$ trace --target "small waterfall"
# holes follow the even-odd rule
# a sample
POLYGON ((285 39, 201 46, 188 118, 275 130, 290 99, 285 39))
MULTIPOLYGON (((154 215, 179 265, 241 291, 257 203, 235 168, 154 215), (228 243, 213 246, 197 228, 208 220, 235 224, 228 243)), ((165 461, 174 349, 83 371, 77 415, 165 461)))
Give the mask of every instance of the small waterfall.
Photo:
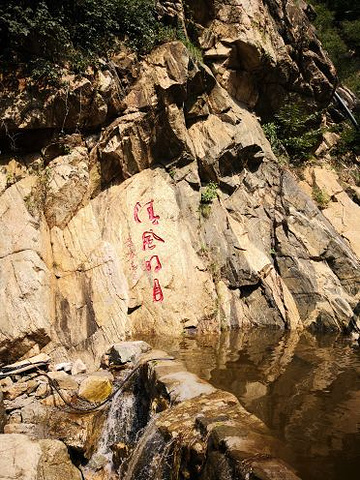
POLYGON ((114 397, 104 429, 103 435, 99 445, 99 451, 103 452, 109 449, 111 445, 121 442, 128 443, 132 435, 131 435, 134 428, 134 421, 136 398, 132 392, 126 392, 124 393, 120 392, 114 397))
POLYGON ((84 470, 85 478, 93 478, 92 473, 102 471, 104 472, 103 478, 116 478, 115 470, 122 464, 124 457, 127 457, 129 451, 136 442, 139 431, 147 424, 148 418, 148 405, 145 399, 139 393, 139 381, 135 377, 131 387, 127 384, 127 391, 122 388, 114 395, 98 445, 88 464, 84 470))
POLYGON ((157 414, 151 420, 144 429, 127 463, 120 466, 119 471, 119 479, 124 480, 170 480, 174 465, 174 452, 175 440, 171 438, 167 441, 156 425, 157 414))
POLYGON ((93 471, 104 469, 109 475, 114 471, 112 445, 122 443, 126 446, 132 437, 134 428, 136 411, 135 405, 137 400, 133 392, 125 392, 119 391, 113 398, 111 405, 96 452, 92 456, 86 470, 93 471))

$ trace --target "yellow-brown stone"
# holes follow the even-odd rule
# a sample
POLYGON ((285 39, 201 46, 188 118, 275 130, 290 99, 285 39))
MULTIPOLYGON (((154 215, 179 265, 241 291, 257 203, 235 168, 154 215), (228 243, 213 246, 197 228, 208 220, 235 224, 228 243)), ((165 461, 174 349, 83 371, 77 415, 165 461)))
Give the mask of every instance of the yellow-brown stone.
POLYGON ((84 399, 90 402, 100 402, 105 400, 112 392, 112 384, 109 378, 101 376, 92 375, 88 377, 81 383, 79 391, 79 396, 84 399))

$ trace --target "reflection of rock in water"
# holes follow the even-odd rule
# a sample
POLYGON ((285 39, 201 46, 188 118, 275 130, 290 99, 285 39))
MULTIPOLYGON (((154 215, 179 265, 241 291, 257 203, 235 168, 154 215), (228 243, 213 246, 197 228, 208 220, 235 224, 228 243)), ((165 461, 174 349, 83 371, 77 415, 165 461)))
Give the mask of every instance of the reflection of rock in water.
POLYGON ((282 376, 277 379, 270 387, 270 392, 263 409, 258 409, 259 405, 254 405, 253 411, 263 418, 278 436, 286 441, 296 453, 297 461, 303 463, 308 478, 347 479, 357 478, 360 461, 358 453, 360 446, 360 433, 358 427, 360 423, 360 364, 359 357, 350 346, 343 343, 339 339, 329 337, 327 344, 318 342, 311 336, 302 337, 297 347, 293 360, 282 376))

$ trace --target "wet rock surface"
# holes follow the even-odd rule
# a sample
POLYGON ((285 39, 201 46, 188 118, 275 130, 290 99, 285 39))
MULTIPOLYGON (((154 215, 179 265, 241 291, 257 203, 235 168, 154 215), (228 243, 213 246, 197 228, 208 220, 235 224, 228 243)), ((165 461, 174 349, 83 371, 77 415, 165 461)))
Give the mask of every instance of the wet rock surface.
POLYGON ((101 444, 84 471, 86 480, 117 478, 116 471, 124 479, 141 479, 166 478, 171 473, 184 478, 226 478, 247 479, 248 475, 255 472, 258 479, 295 479, 300 478, 278 457, 285 450, 281 442, 275 440, 262 422, 244 409, 233 395, 216 389, 187 371, 181 363, 176 361, 163 351, 151 350, 138 357, 138 375, 133 384, 129 384, 123 394, 124 400, 114 398, 113 405, 117 405, 118 414, 109 412, 116 418, 122 418, 126 411, 126 416, 122 428, 118 424, 109 437, 106 433, 114 427, 107 423, 103 435, 108 441, 107 445, 101 444), (127 396, 141 391, 141 403, 127 396), (134 409, 139 417, 146 420, 143 424, 134 418, 134 409), (127 410, 128 398, 133 411, 127 410), (104 458, 108 458, 107 463, 103 464, 104 458))

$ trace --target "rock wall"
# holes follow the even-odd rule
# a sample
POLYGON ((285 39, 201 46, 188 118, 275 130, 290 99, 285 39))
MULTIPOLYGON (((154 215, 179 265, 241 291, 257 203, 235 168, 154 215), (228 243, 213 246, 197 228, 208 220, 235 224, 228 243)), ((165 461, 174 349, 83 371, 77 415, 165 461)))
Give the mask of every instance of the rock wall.
MULTIPOLYGON (((231 3, 198 1, 194 5, 193 17, 206 63, 196 61, 181 42, 163 43, 141 61, 124 49, 98 72, 88 72, 81 81, 67 76, 66 88, 51 94, 44 92, 32 95, 24 88, 1 95, 0 106, 7 147, 16 145, 24 155, 3 154, 0 178, 0 291, 2 307, 0 322, 0 357, 9 361, 44 348, 56 358, 75 350, 97 356, 108 344, 138 333, 180 334, 185 329, 204 331, 267 325, 282 328, 324 328, 342 330, 356 327, 359 311, 360 266, 355 236, 346 235, 326 212, 321 212, 288 169, 281 167, 274 156, 257 119, 247 108, 271 111, 284 93, 296 90, 320 105, 328 99, 335 83, 334 72, 306 17, 307 8, 303 2, 236 2, 231 3)), ((175 13, 164 2, 164 15, 186 18, 179 1, 175 13)))
POLYGON ((245 0, 234 0, 230 2, 215 0, 198 0, 191 3, 191 13, 201 32, 199 42, 204 51, 204 57, 211 62, 211 69, 222 86, 235 98, 264 115, 270 114, 277 109, 289 91, 301 93, 309 98, 313 97, 317 102, 326 104, 332 94, 336 78, 335 70, 317 38, 311 22, 315 11, 304 1, 266 0, 249 1, 245 0))

